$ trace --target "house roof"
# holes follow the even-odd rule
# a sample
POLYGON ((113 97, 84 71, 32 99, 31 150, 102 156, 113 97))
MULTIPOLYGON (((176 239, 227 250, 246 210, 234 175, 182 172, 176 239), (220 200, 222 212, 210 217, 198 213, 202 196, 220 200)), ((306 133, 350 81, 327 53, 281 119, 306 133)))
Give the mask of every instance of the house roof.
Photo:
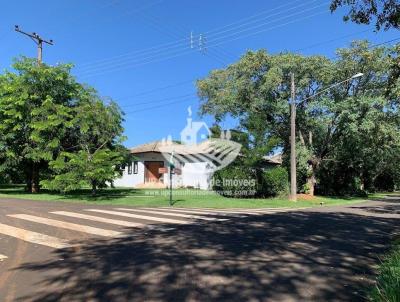
MULTIPOLYGON (((147 143, 131 148, 130 151, 131 154, 143 153, 150 152, 154 152, 161 153, 160 147, 162 143, 161 141, 156 141, 148 143, 147 143)), ((172 144, 175 145, 180 145, 178 144, 173 142, 172 144)))
POLYGON ((263 159, 264 159, 269 163, 274 164, 281 165, 283 160, 282 159, 282 154, 280 153, 281 154, 277 154, 270 156, 264 156, 263 159))

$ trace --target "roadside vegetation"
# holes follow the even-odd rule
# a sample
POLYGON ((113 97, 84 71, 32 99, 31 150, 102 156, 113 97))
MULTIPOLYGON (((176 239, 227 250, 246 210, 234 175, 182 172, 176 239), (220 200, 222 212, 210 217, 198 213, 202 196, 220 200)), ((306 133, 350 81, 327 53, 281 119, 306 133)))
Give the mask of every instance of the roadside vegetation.
MULTIPOLYGON (((270 54, 264 49, 246 52, 239 60, 224 68, 213 70, 207 76, 196 83, 200 101, 199 114, 213 117, 212 136, 219 137, 228 130, 232 134, 231 139, 241 144, 240 156, 230 165, 214 174, 212 189, 222 195, 213 197, 233 204, 243 198, 240 203, 250 204, 254 199, 278 198, 288 194, 290 142, 290 113, 288 102, 291 98, 291 74, 294 74, 297 140, 297 193, 324 196, 356 196, 364 199, 371 192, 396 190, 400 187, 400 71, 398 63, 400 55, 400 44, 390 46, 372 45, 367 41, 355 41, 347 48, 338 49, 336 58, 332 59, 321 55, 306 56, 289 52, 270 54), (283 162, 280 167, 268 167, 268 156, 281 152, 283 162), (233 185, 223 179, 255 182, 253 187, 233 185), (226 118, 235 120, 236 126, 231 129, 223 129, 226 118), (252 190, 253 194, 241 194, 247 190, 252 190)), ((73 64, 37 65, 35 60, 23 57, 15 60, 11 70, 0 73, 0 184, 24 183, 27 193, 56 192, 68 196, 89 186, 94 197, 101 188, 109 186, 121 173, 121 167, 131 163, 129 152, 122 144, 124 140, 122 123, 124 114, 113 100, 101 97, 95 89, 77 81, 72 72, 73 64)), ((373 14, 384 18, 376 24, 377 28, 397 27, 397 23, 384 11, 373 14)), ((362 13, 352 8, 347 17, 360 22, 362 13)), ((331 9, 349 5, 350 1, 333 1, 331 9)))
POLYGON ((75 190, 90 185, 94 195, 98 188, 104 185, 106 181, 114 179, 118 174, 118 167, 124 159, 125 149, 121 144, 123 140, 122 113, 117 104, 110 99, 106 100, 97 94, 95 89, 85 84, 79 83, 71 73, 72 64, 60 64, 53 66, 42 64, 38 65, 36 60, 23 57, 15 60, 11 70, 0 75, 0 161, 1 183, 25 182, 26 191, 36 194, 42 188, 64 192, 75 190))
MULTIPOLYGON (((217 136, 223 125, 226 118, 235 118, 238 122, 237 128, 231 130, 232 138, 242 144, 242 157, 238 159, 221 174, 234 175, 238 171, 243 175, 257 179, 257 197, 275 196, 278 192, 267 187, 263 156, 275 154, 279 149, 283 154, 283 167, 289 170, 290 143, 289 139, 290 113, 288 101, 291 97, 291 72, 295 75, 296 98, 297 110, 296 117, 297 139, 297 186, 301 193, 329 196, 366 196, 369 192, 394 190, 400 183, 400 117, 399 112, 400 86, 398 61, 400 52, 400 45, 375 47, 366 41, 356 41, 349 48, 337 49, 335 60, 319 55, 305 56, 289 52, 270 54, 265 50, 249 51, 236 62, 225 68, 211 71, 208 76, 197 82, 198 92, 201 99, 200 113, 213 116, 216 122, 213 129, 217 136)), ((279 171, 268 175, 267 179, 275 179, 277 184, 288 177, 279 171)))
POLYGON ((391 252, 384 257, 382 262, 378 270, 378 274, 375 287, 372 290, 370 294, 370 301, 377 302, 396 302, 400 301, 400 240, 397 240, 391 252))
MULTIPOLYGON (((58 202, 74 202, 91 204, 114 205, 145 206, 153 207, 169 205, 169 190, 153 189, 136 189, 118 188, 112 189, 108 188, 99 190, 96 196, 92 196, 90 188, 73 191, 64 194, 43 190, 37 194, 31 194, 25 191, 23 185, 3 186, 0 186, 0 205, 2 198, 11 198, 58 202)), ((365 201, 367 198, 353 197, 324 197, 316 196, 312 198, 306 195, 299 195, 298 202, 291 202, 286 197, 264 198, 232 198, 224 197, 212 191, 207 191, 191 189, 177 189, 173 191, 173 205, 177 207, 222 208, 251 208, 274 207, 289 207, 300 208, 350 204, 365 201)))

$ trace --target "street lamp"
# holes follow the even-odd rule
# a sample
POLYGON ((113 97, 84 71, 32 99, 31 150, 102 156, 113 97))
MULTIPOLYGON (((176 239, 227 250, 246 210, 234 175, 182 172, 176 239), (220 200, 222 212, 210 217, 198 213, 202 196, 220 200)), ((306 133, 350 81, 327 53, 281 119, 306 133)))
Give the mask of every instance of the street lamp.
MULTIPOLYGON (((296 119, 296 113, 295 90, 294 75, 292 72, 291 77, 291 128, 290 145, 291 149, 290 160, 290 173, 291 179, 290 190, 290 194, 289 199, 292 201, 297 201, 297 173, 296 160, 297 162, 296 155, 296 127, 295 123, 296 119)), ((306 98, 302 101, 313 98, 318 95, 342 84, 352 80, 363 76, 363 73, 360 72, 343 81, 334 84, 306 98)))

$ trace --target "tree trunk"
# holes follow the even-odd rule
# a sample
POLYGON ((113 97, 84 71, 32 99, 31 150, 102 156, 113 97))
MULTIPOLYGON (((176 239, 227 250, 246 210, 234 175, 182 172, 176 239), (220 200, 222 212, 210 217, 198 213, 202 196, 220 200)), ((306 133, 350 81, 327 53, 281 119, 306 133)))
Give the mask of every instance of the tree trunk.
POLYGON ((90 183, 92 183, 92 190, 91 192, 92 196, 96 196, 97 192, 97 182, 98 181, 94 180, 90 183))
POLYGON ((308 177, 307 182, 308 187, 309 189, 308 193, 310 196, 314 196, 316 180, 314 172, 312 175, 308 177))
POLYGON ((32 191, 32 182, 31 171, 29 171, 26 176, 26 184, 25 191, 31 193, 32 191))
POLYGON ((32 164, 31 181, 31 193, 38 193, 40 189, 39 184, 39 165, 38 163, 34 163, 32 164))
POLYGON ((318 168, 319 164, 320 161, 314 158, 308 161, 308 169, 307 185, 309 190, 308 194, 312 196, 314 196, 315 192, 316 178, 316 169, 318 168))

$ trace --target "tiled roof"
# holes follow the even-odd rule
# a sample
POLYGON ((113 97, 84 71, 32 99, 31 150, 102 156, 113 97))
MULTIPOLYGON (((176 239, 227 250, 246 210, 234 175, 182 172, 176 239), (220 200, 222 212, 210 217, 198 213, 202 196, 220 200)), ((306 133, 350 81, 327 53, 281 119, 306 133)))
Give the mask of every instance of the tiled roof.
MULTIPOLYGON (((130 149, 130 153, 133 154, 149 152, 154 152, 161 153, 160 148, 159 148, 162 142, 160 141, 155 141, 153 142, 147 143, 134 147, 130 149)), ((179 145, 180 144, 172 143, 173 144, 179 145)))

